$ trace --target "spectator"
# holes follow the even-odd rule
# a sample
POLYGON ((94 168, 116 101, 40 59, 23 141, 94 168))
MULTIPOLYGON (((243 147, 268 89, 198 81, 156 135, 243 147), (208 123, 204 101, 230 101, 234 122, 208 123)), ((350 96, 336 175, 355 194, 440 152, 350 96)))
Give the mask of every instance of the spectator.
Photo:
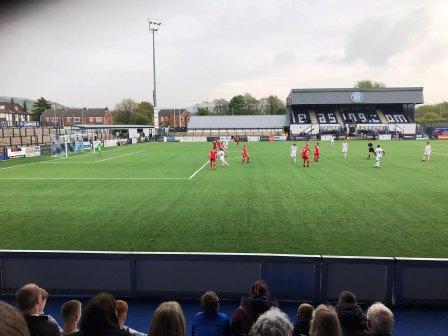
POLYGON ((298 307, 297 316, 297 323, 294 325, 293 336, 309 336, 310 323, 313 315, 314 307, 309 304, 303 303, 298 307))
POLYGON ((185 323, 185 319, 181 308, 178 302, 171 301, 169 302, 164 302, 158 306, 153 315, 151 324, 148 335, 151 336, 186 336, 185 323))
POLYGON ((121 300, 117 300, 116 302, 117 306, 117 312, 118 322, 121 330, 128 331, 131 335, 136 336, 146 336, 146 334, 142 333, 139 332, 125 325, 124 324, 125 321, 127 317, 128 309, 128 305, 125 301, 121 300))
POLYGON ((72 334, 78 330, 78 325, 81 318, 81 302, 76 300, 71 300, 64 303, 61 308, 61 316, 64 324, 63 329, 61 333, 62 336, 67 336, 72 334))
POLYGON ((335 308, 336 309, 341 326, 344 336, 361 336, 366 334, 367 325, 367 321, 366 316, 362 310, 357 303, 356 296, 352 292, 348 291, 342 291, 339 297, 339 301, 335 308))
POLYGON ((26 323, 23 317, 15 308, 8 304, 4 302, 0 301, 0 336, 30 336, 30 334, 26 323))
POLYGON ((41 289, 35 284, 27 284, 16 292, 15 296, 18 309, 22 314, 27 324, 31 336, 59 336, 60 332, 58 326, 49 320, 48 316, 39 314, 42 306, 42 302, 41 289))
MULTIPOLYGON (((41 288, 40 287, 40 291, 42 300, 39 310, 39 315, 45 315, 44 310, 47 302, 48 297, 49 299, 49 294, 45 289, 41 288)), ((57 326, 60 331, 62 330, 55 319, 50 315, 46 315, 48 317, 49 321, 53 323, 57 326)))
POLYGON ((111 294, 105 293, 101 293, 92 298, 87 304, 82 316, 79 331, 74 334, 80 336, 119 336, 130 335, 129 333, 120 329, 117 316, 117 307, 115 299, 111 294))
POLYGON ((393 332, 394 320, 394 316, 390 309, 389 309, 381 303, 377 302, 370 306, 367 312, 368 335, 375 336, 391 336, 393 332))
POLYGON ((201 298, 201 304, 202 312, 197 313, 194 318, 192 324, 192 336, 225 336, 229 335, 230 322, 227 316, 223 313, 219 312, 219 298, 215 292, 209 291, 204 294, 201 298))
POLYGON ((322 304, 315 309, 310 325, 310 336, 342 336, 342 334, 337 314, 334 308, 326 306, 322 304))
POLYGON ((293 327, 292 323, 289 321, 288 316, 277 308, 272 308, 267 311, 261 315, 259 317, 252 327, 250 333, 251 336, 292 336, 293 327))
POLYGON ((252 285, 250 291, 250 296, 242 300, 240 305, 235 312, 230 327, 230 335, 235 336, 239 336, 248 335, 253 324, 258 318, 262 314, 273 307, 278 305, 271 299, 266 282, 259 280, 252 285))

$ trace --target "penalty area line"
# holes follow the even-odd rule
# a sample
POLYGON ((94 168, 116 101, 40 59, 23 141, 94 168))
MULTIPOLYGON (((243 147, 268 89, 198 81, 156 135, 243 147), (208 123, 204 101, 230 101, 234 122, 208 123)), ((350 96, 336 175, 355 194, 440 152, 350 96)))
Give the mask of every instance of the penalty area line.
POLYGON ((140 151, 134 152, 121 155, 112 157, 99 160, 93 161, 93 163, 98 163, 110 160, 119 158, 124 157, 131 155, 137 154, 139 153, 146 152, 146 150, 142 150, 140 151))
POLYGON ((191 175, 188 179, 190 179, 190 180, 201 170, 211 161, 209 160, 205 163, 191 175))

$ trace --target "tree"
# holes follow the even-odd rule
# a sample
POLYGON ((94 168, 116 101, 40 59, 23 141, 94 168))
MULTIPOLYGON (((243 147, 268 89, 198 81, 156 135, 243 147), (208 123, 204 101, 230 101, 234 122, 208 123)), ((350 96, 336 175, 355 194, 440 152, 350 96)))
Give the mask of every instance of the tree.
POLYGON ((244 113, 245 104, 245 100, 244 96, 240 95, 237 95, 232 98, 229 103, 229 110, 230 114, 235 115, 243 115, 244 113))
POLYGON ((202 116, 209 115, 209 111, 206 107, 200 106, 197 109, 197 113, 196 113, 197 115, 202 116))
POLYGON ((32 120, 35 121, 40 121, 40 118, 43 112, 47 109, 53 108, 52 107, 51 103, 44 98, 42 97, 41 97, 34 103, 31 115, 32 120))
POLYGON ((276 96, 271 95, 267 97, 260 99, 260 106, 261 114, 276 115, 286 114, 287 112, 286 106, 284 102, 276 96))
POLYGON ((415 112, 416 121, 419 123, 444 121, 448 120, 448 102, 441 102, 443 103, 436 104, 422 105, 418 107, 415 112))
POLYGON ((117 124, 131 124, 133 120, 134 121, 135 121, 135 117, 132 121, 132 116, 136 111, 138 107, 138 103, 131 99, 127 98, 123 99, 120 103, 116 104, 112 113, 114 119, 114 123, 117 124))
POLYGON ((131 117, 129 121, 129 124, 142 125, 146 125, 150 124, 150 119, 148 115, 137 111, 132 114, 131 113, 131 117))
POLYGON ((213 100, 212 105, 212 110, 213 114, 220 115, 225 115, 229 114, 229 103, 226 99, 222 98, 218 99, 213 100))
POLYGON ((354 86, 355 88, 366 89, 381 88, 385 88, 386 86, 384 83, 370 80, 359 80, 361 81, 357 81, 354 86))
POLYGON ((195 110, 197 115, 210 115, 211 113, 211 105, 209 102, 205 101, 202 102, 194 106, 194 110, 195 110))
POLYGON ((259 103, 257 99, 248 93, 247 92, 244 96, 244 114, 249 115, 251 115, 260 114, 259 105, 259 103))
POLYGON ((148 124, 152 124, 154 119, 154 110, 153 105, 149 102, 148 102, 143 101, 138 104, 136 112, 143 115, 147 117, 148 123, 148 124))

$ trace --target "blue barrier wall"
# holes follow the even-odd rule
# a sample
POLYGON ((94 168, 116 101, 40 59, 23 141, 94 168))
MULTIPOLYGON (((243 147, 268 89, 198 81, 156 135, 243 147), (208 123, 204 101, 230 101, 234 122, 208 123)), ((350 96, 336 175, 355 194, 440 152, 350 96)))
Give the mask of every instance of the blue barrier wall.
POLYGON ((0 251, 0 286, 1 294, 12 294, 25 283, 33 282, 49 290, 52 294, 75 295, 91 295, 105 290, 116 295, 135 297, 199 297, 204 291, 214 290, 223 298, 238 298, 247 294, 252 283, 260 279, 266 280, 273 295, 280 300, 296 300, 317 303, 325 301, 334 302, 342 290, 350 290, 356 293, 360 302, 382 301, 391 304, 448 304, 448 260, 350 257, 284 255, 173 253, 122 253, 39 251, 0 251))

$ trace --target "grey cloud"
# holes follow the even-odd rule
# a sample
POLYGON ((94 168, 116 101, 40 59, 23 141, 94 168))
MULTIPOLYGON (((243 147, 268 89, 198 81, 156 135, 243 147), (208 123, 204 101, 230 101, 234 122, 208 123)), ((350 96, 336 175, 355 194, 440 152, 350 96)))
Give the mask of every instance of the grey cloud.
POLYGON ((295 60, 295 55, 293 52, 285 51, 286 52, 281 52, 276 54, 274 58, 274 61, 278 63, 285 64, 289 64, 294 62, 295 60))
POLYGON ((351 62, 360 60, 369 65, 375 66, 387 64, 390 58, 404 50, 407 44, 414 38, 422 37, 428 26, 428 21, 424 10, 413 11, 413 12, 399 20, 391 22, 384 18, 366 18, 360 25, 356 26, 348 38, 345 48, 345 57, 341 60, 344 62, 351 62))

